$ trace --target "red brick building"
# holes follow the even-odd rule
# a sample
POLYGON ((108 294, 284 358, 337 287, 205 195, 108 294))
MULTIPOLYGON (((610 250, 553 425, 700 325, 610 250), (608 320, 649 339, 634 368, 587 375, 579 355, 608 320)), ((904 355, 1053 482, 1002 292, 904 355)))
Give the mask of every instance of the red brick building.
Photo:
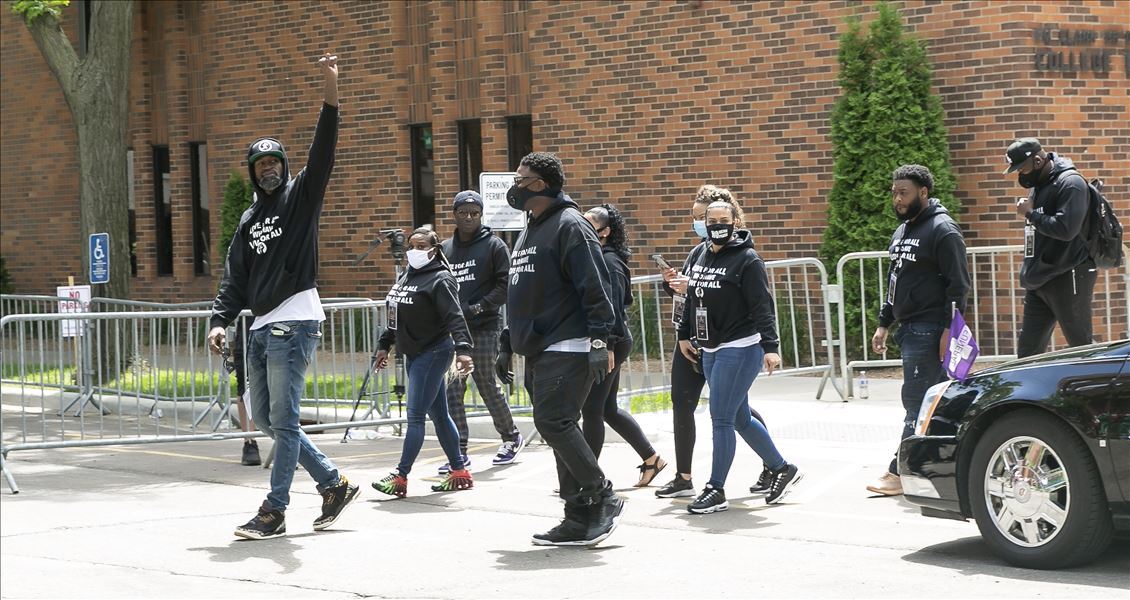
MULTIPOLYGON (((858 1, 733 3, 713 0, 633 2, 217 2, 137 1, 130 123, 137 267, 133 288, 136 299, 188 301, 211 298, 222 270, 222 258, 214 257, 223 187, 232 169, 246 175, 245 149, 256 136, 277 135, 289 148, 293 173, 304 164, 321 96, 315 57, 328 48, 340 56, 342 124, 338 158, 322 221, 320 282, 325 296, 382 296, 393 267, 383 247, 358 268, 351 262, 382 229, 438 219, 441 230, 450 231, 447 205, 457 190, 477 184, 477 171, 506 171, 530 148, 560 153, 567 167, 567 191, 584 205, 613 201, 628 214, 640 258, 656 250, 678 257, 693 241, 687 209, 696 187, 707 181, 730 187, 747 208, 759 247, 769 259, 817 255, 833 168, 828 115, 837 96, 837 40, 849 15, 873 16, 873 4, 858 1)), ((969 245, 1020 244, 1022 227, 1010 206, 1021 188, 1001 173, 1007 141, 1030 134, 1075 160, 1086 175, 1105 178, 1114 207, 1130 216, 1130 5, 1124 0, 1050 2, 1031 1, 895 2, 910 31, 927 42, 951 143, 951 156, 969 245)), ((20 293, 49 293, 70 274, 83 275, 73 126, 60 90, 19 18, 4 10, 0 20, 2 63, 1 251, 20 293)), ((64 11, 68 31, 75 33, 82 8, 80 0, 64 11)))

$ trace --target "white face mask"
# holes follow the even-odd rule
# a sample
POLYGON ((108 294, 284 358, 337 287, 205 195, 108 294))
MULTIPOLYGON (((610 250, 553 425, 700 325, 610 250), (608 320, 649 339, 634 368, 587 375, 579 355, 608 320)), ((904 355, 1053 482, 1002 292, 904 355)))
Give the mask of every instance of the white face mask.
POLYGON ((421 269, 431 262, 430 250, 409 249, 406 252, 407 259, 410 266, 415 269, 421 269))

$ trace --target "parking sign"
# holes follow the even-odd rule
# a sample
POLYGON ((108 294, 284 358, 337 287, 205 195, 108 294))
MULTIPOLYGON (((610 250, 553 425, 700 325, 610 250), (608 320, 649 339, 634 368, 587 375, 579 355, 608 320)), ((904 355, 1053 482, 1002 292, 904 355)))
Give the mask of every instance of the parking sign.
POLYGON ((109 233, 97 233, 89 235, 89 279, 91 284, 104 284, 109 282, 110 263, 109 260, 109 233))
POLYGON ((485 172, 480 174, 479 183, 479 189, 484 205, 482 219, 483 225, 490 227, 495 231, 520 230, 525 227, 525 213, 511 208, 506 200, 506 192, 513 184, 515 174, 511 172, 485 172))

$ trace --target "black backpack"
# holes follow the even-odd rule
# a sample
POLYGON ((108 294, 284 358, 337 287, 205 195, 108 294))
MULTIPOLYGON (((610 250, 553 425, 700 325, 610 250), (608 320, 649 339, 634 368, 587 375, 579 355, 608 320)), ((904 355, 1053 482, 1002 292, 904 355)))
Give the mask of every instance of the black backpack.
POLYGON ((1088 184, 1090 205, 1088 217, 1081 232, 1084 238, 1089 253, 1098 268, 1108 269, 1121 267, 1123 263, 1123 248, 1122 244, 1123 228, 1114 214, 1111 206, 1102 193, 1103 183, 1100 179, 1093 179, 1088 184))

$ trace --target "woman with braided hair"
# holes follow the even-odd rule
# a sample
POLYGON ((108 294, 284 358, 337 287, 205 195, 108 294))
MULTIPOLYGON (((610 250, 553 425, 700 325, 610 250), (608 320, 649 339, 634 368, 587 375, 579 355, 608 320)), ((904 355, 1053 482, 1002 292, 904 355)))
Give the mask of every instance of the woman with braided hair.
POLYGON ((395 471, 371 486, 380 492, 399 497, 407 495, 407 476, 422 447, 425 429, 424 417, 431 418, 441 445, 449 461, 450 469, 441 483, 432 487, 432 491, 456 491, 473 488, 473 482, 460 451, 458 431, 449 413, 446 398, 446 382, 454 355, 456 376, 466 377, 475 369, 469 352, 474 345, 459 302, 457 283, 440 248, 440 242, 434 231, 427 227, 416 229, 408 239, 406 256, 410 266, 391 289, 387 297, 389 326, 380 337, 375 367, 380 370, 387 366, 389 349, 395 344, 406 360, 407 382, 407 427, 400 461, 395 471))
POLYGON ((604 441, 604 424, 606 423, 634 448, 643 462, 639 467, 640 475, 635 487, 646 487, 668 464, 657 453, 635 419, 628 412, 618 408, 617 399, 621 367, 631 351, 633 340, 627 323, 626 310, 632 303, 631 274, 627 262, 632 253, 628 247, 624 217, 614 206, 606 203, 588 210, 584 216, 594 227, 602 248, 602 253, 610 275, 612 303, 615 315, 615 323, 608 340, 610 373, 602 382, 593 385, 582 409, 583 424, 582 429, 586 441, 598 458, 604 441))

